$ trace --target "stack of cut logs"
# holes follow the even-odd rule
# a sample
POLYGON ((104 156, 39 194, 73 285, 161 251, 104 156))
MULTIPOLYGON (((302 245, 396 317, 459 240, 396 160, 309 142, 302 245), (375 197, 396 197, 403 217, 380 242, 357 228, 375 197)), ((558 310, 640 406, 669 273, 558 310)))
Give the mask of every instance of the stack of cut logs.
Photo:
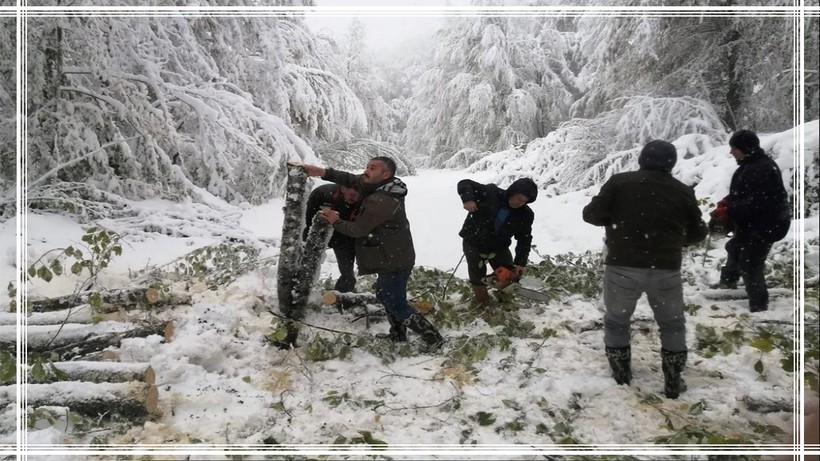
MULTIPOLYGON (((173 323, 154 320, 143 321, 138 324, 128 320, 128 310, 141 310, 139 317, 145 317, 144 312, 158 308, 191 303, 188 294, 163 293, 153 288, 101 292, 99 306, 94 309, 88 304, 93 295, 88 293, 28 302, 26 341, 27 354, 37 353, 44 359, 55 360, 45 364, 47 382, 40 382, 32 376, 31 369, 27 370, 25 393, 27 410, 48 406, 68 407, 71 411, 92 416, 117 414, 126 417, 136 417, 150 415, 158 409, 158 396, 154 371, 148 363, 120 363, 117 349, 123 339, 160 334, 168 343, 173 335, 173 323), (62 373, 49 372, 53 366, 62 373)), ((16 354, 16 313, 0 313, 0 349, 16 354)), ((17 383, 5 382, 0 384, 0 411, 13 409, 17 383)))

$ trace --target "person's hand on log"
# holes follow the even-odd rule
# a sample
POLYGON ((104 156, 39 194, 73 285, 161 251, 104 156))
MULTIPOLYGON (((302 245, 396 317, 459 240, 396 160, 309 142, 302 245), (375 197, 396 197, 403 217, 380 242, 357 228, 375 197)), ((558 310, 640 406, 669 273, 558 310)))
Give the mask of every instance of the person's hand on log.
POLYGON ((326 171, 325 168, 313 165, 307 164, 302 164, 302 166, 306 172, 308 176, 313 177, 323 177, 326 171))
POLYGON ((325 220, 331 225, 340 220, 340 217, 338 212, 327 207, 322 207, 318 213, 325 220))

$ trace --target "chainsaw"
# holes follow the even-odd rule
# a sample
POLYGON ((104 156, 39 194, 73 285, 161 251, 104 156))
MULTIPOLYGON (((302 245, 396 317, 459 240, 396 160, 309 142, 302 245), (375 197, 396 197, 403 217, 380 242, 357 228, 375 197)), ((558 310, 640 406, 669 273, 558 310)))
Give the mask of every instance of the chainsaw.
POLYGON ((494 270, 492 274, 483 278, 482 281, 490 288, 496 289, 500 292, 520 296, 527 299, 540 302, 547 302, 551 301, 551 297, 541 292, 527 288, 522 287, 519 281, 519 277, 516 272, 504 266, 500 266, 494 270))

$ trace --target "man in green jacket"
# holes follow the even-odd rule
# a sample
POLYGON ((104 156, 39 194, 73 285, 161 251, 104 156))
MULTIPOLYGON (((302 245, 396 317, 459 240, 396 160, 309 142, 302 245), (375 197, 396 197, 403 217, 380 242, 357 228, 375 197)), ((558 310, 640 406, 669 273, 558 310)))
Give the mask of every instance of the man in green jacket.
POLYGON ((319 214, 330 223, 335 231, 354 238, 356 258, 360 275, 377 273, 376 295, 381 304, 385 306, 391 327, 386 337, 393 341, 406 341, 406 332, 408 328, 421 336, 425 342, 434 347, 440 346, 444 340, 438 331, 422 314, 415 311, 409 304, 406 297, 408 280, 415 263, 415 255, 412 237, 406 214, 404 200, 407 194, 407 187, 400 179, 395 177, 396 163, 388 157, 375 157, 369 161, 362 176, 311 165, 303 165, 308 176, 318 176, 325 180, 359 190, 363 198, 359 211, 353 221, 342 220, 338 212, 330 209, 322 209, 319 214))
POLYGON ((655 140, 646 144, 639 155, 640 170, 616 174, 609 178, 600 191, 583 210, 583 220, 596 226, 605 226, 606 248, 604 279, 604 340, 606 353, 616 384, 629 384, 632 376, 630 338, 631 317, 635 310, 638 299, 645 293, 660 331, 662 367, 665 380, 664 392, 668 398, 677 398, 685 388, 680 376, 687 358, 686 331, 681 274, 682 247, 702 241, 708 232, 692 188, 673 178, 671 171, 677 160, 677 150, 670 142, 655 140))

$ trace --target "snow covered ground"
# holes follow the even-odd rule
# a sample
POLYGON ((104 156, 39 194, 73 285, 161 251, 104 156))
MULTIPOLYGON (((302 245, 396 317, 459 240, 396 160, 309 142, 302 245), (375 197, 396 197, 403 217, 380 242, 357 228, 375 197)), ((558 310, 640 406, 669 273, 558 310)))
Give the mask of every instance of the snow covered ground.
MULTIPOLYGON (((194 286, 193 302, 167 313, 177 326, 174 340, 166 344, 157 336, 123 340, 120 360, 149 362, 157 373, 161 417, 122 433, 108 434, 107 443, 143 446, 194 447, 216 456, 224 449, 260 449, 261 444, 318 445, 380 440, 395 448, 424 445, 504 445, 508 454, 534 445, 550 446, 568 439, 595 449, 632 447, 638 453, 649 453, 655 437, 676 433, 688 425, 730 435, 753 433, 762 426, 790 431, 794 416, 788 412, 756 413, 746 407, 747 398, 793 401, 795 377, 781 370, 777 351, 764 353, 743 343, 728 354, 705 357, 694 351, 698 324, 724 331, 741 324, 790 324, 796 317, 791 295, 773 298, 770 310, 749 318, 744 300, 712 301, 701 295, 707 284, 716 282, 723 241, 713 241, 707 265, 699 268, 700 256, 686 261, 688 271, 698 273, 697 284, 685 287, 686 303, 704 306, 689 316, 688 342, 692 347, 685 376, 690 389, 677 401, 663 399, 657 329, 643 298, 635 315, 633 338, 634 381, 630 387, 614 385, 603 353, 600 300, 572 294, 547 305, 526 305, 515 312, 520 321, 534 323, 530 337, 509 337, 506 344, 493 343, 470 367, 452 366, 459 338, 486 336, 497 342, 503 331, 480 319, 457 330, 441 328, 449 343, 438 353, 426 353, 414 345, 413 354, 373 355, 368 348, 353 348, 346 359, 307 361, 304 347, 282 352, 265 341, 275 317, 260 304, 260 297, 275 306, 277 245, 282 230, 282 199, 256 207, 227 207, 219 218, 231 225, 212 232, 201 226, 185 238, 134 232, 125 221, 105 221, 100 224, 124 234, 124 250, 100 276, 101 285, 113 288, 129 284, 129 272, 167 263, 197 248, 222 241, 226 231, 267 243, 262 255, 273 262, 247 274, 223 290, 210 291, 194 286), (760 360, 765 373, 754 370, 760 360)), ((465 215, 454 187, 462 177, 491 183, 499 171, 477 173, 462 171, 420 171, 417 176, 403 178, 409 187, 407 207, 417 252, 416 265, 452 271, 461 259, 461 242, 457 235, 465 215)), ((581 211, 598 188, 552 197, 540 196, 532 207, 535 212, 534 244, 541 255, 601 250, 603 230, 582 222, 581 211)), ((727 146, 715 146, 696 158, 680 162, 676 177, 699 179, 698 196, 713 204, 726 193, 733 165, 727 146)), ((30 264, 46 250, 78 243, 85 227, 63 216, 31 214, 27 217, 25 246, 30 264)), ((387 330, 384 321, 366 325, 330 308, 309 311, 305 323, 359 335, 387 330)), ((65 423, 41 424, 26 434, 29 448, 89 442, 91 436, 65 428, 65 423)), ((0 282, 14 279, 14 220, 0 224, 0 282)), ((133 204, 158 222, 170 221, 169 216, 192 216, 191 204, 145 203, 133 204)), ((73 292, 77 279, 63 275, 47 283, 35 280, 28 289, 29 297, 52 296, 73 292)), ((765 147, 774 150, 779 163, 792 162, 789 134, 761 138, 765 147)), ((816 218, 794 221, 794 228, 804 230, 806 240, 819 236, 816 218)), ((336 277, 332 252, 328 252, 320 277, 336 277)), ((299 341, 304 345, 315 335, 334 336, 306 326, 299 341)), ((5 432, 0 443, 14 443, 15 432, 5 432)), ((455 309, 471 309, 454 294, 455 309)), ((817 126, 808 131, 816 150, 817 126)), ((816 246, 808 264, 817 266, 816 246)), ((463 263, 454 274, 467 277, 463 263)), ((416 450, 415 457, 430 455, 416 450)))

